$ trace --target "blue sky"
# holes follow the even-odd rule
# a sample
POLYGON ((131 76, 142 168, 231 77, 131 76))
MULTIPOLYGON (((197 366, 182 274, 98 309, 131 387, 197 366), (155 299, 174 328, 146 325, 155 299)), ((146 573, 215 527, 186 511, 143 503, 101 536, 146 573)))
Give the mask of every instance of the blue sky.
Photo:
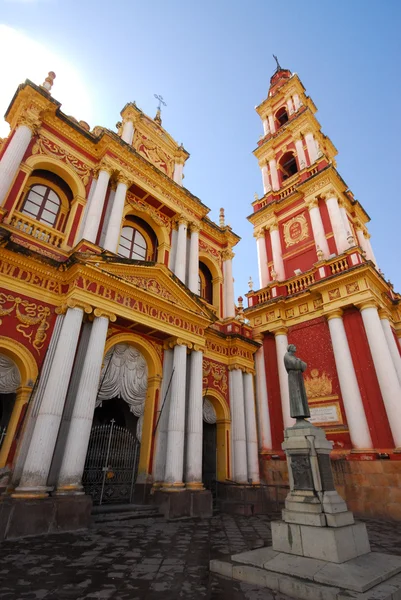
MULTIPOLYGON (((155 93, 162 94, 168 104, 163 113, 163 126, 192 154, 185 168, 185 186, 211 208, 210 217, 217 221, 220 205, 226 209, 226 220, 243 239, 236 249, 234 268, 237 296, 248 291, 247 281, 251 274, 257 284, 256 244, 246 217, 250 212, 254 193, 262 194, 261 174, 252 152, 262 131, 262 125, 254 109, 267 95, 269 79, 275 68, 272 53, 277 54, 282 66, 297 72, 318 109, 317 115, 324 133, 330 136, 338 150, 338 170, 370 216, 371 241, 381 269, 400 292, 399 245, 401 221, 401 194, 397 174, 400 170, 401 105, 401 3, 397 0, 284 1, 170 0, 146 2, 134 0, 0 0, 0 42, 7 40, 7 60, 0 60, 0 79, 10 82, 11 90, 28 76, 41 83, 50 68, 58 73, 52 93, 67 112, 90 123, 114 128, 124 103, 135 100, 140 108, 153 117, 156 110, 155 93), (30 50, 33 41, 41 48, 34 66, 35 52, 30 50)), ((13 92, 3 85, 0 94, 0 110, 4 112, 13 92)))

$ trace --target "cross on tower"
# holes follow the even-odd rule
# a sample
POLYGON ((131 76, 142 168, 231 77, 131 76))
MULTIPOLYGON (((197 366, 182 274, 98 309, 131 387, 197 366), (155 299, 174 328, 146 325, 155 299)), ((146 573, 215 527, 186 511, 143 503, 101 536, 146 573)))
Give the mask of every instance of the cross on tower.
POLYGON ((281 67, 278 60, 277 56, 273 54, 273 58, 275 59, 277 66, 277 70, 281 70, 281 67))
POLYGON ((159 111, 161 111, 161 106, 163 103, 163 106, 167 106, 167 105, 164 101, 163 97, 160 95, 154 94, 154 96, 159 102, 157 109, 159 111))

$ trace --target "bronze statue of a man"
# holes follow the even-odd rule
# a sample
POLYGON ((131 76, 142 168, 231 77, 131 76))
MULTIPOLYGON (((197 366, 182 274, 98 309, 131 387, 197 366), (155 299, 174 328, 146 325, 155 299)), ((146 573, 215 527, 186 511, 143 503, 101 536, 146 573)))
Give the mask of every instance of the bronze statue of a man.
POLYGON ((295 356, 296 349, 295 345, 291 344, 287 348, 287 352, 284 357, 284 363, 288 374, 288 378, 290 402, 290 416, 297 419, 302 419, 310 417, 310 413, 303 377, 303 373, 308 365, 299 358, 295 356))

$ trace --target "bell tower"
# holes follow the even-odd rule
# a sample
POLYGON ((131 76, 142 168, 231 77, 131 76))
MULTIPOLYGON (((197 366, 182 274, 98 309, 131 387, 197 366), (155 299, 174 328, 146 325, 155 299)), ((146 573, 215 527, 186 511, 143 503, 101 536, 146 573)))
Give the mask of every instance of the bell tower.
POLYGON ((289 413, 288 381, 283 359, 288 343, 295 344, 298 352, 308 364, 305 381, 310 406, 312 423, 325 428, 328 438, 334 442, 333 457, 349 460, 375 460, 382 455, 396 461, 401 453, 401 379, 401 297, 377 267, 367 228, 369 217, 336 169, 336 147, 323 132, 316 116, 317 110, 297 74, 281 67, 277 60, 277 67, 271 78, 267 98, 255 108, 263 123, 263 133, 254 152, 262 172, 263 196, 253 201, 253 212, 248 218, 253 225, 257 246, 259 273, 259 289, 248 292, 248 308, 243 312, 253 327, 253 338, 261 344, 255 358, 261 470, 267 483, 277 481, 271 473, 279 470, 283 429, 294 425, 289 413))

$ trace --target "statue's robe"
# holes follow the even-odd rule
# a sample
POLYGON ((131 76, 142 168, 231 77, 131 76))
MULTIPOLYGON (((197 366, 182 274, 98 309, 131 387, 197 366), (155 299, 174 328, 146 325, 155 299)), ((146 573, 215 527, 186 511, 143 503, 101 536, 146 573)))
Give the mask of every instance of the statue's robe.
POLYGON ((303 373, 307 366, 307 364, 292 354, 287 352, 284 357, 284 361, 285 367, 288 373, 288 378, 290 402, 290 415, 294 418, 306 418, 310 417, 308 402, 303 377, 303 373))

